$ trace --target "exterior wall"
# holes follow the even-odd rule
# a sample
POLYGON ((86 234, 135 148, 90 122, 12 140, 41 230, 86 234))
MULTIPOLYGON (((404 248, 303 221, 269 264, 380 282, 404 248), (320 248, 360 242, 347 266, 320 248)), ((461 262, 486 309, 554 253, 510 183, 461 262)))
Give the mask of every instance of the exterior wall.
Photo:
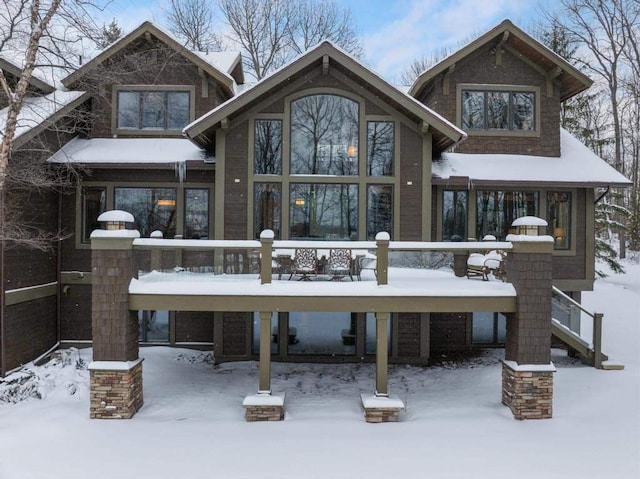
POLYGON ((431 352, 435 353, 458 352, 468 350, 471 348, 470 340, 471 333, 469 329, 471 323, 469 320, 469 313, 431 313, 431 352))
POLYGON ((539 87, 540 111, 535 112, 540 116, 540 136, 527 137, 514 134, 507 136, 492 135, 482 137, 469 131, 469 138, 457 147, 456 151, 462 153, 508 153, 544 156, 560 156, 560 111, 559 88, 554 87, 553 95, 549 97, 547 93, 545 76, 506 49, 502 56, 502 65, 496 65, 495 55, 491 53, 493 45, 488 44, 456 63, 455 68, 448 76, 449 93, 444 95, 442 74, 433 80, 433 88, 424 93, 418 99, 460 127, 456 109, 458 102, 457 84, 521 85, 539 87))
POLYGON ((225 203, 224 214, 224 239, 247 239, 249 234, 247 230, 247 211, 249 199, 247 195, 248 169, 248 134, 249 122, 244 121, 228 133, 226 137, 225 175, 224 198, 225 203))
POLYGON ((422 241, 422 222, 423 218, 422 203, 422 195, 424 190, 428 190, 428 185, 423 185, 422 176, 423 167, 422 154, 422 138, 402 124, 401 129, 400 186, 400 194, 399 198, 401 206, 399 219, 400 223, 400 240, 407 241, 422 241))
MULTIPOLYGON (((73 88, 94 93, 92 107, 94 119, 90 134, 91 138, 111 138, 115 132, 112 129, 112 107, 117 99, 112 97, 114 85, 144 85, 169 86, 174 85, 195 87, 195 93, 192 98, 195 103, 195 118, 200 117, 226 100, 221 94, 218 86, 212 78, 208 77, 208 97, 203 96, 202 80, 196 66, 183 57, 156 40, 150 45, 145 38, 140 38, 83 76, 73 88)), ((172 136, 181 137, 181 132, 174 132, 172 136)), ((136 135, 127 133, 128 138, 136 135)))

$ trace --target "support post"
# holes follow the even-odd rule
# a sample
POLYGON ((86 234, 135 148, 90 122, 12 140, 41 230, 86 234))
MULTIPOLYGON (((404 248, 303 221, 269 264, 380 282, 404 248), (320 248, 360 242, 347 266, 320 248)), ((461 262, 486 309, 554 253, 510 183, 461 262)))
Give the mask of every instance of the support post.
POLYGON ((266 421, 278 421, 284 419, 284 405, 285 395, 273 395, 271 389, 271 320, 273 312, 265 312, 261 311, 259 314, 260 320, 260 340, 259 363, 259 389, 257 394, 250 395, 246 396, 243 402, 243 406, 245 409, 245 418, 247 422, 266 421))
POLYGON ((388 397, 388 331, 389 313, 384 313, 376 312, 376 386, 375 395, 378 397, 388 397))
POLYGON ((502 403, 509 407, 516 419, 540 419, 552 417, 553 377, 555 369, 551 361, 551 306, 553 271, 552 265, 553 237, 546 236, 508 235, 507 240, 513 242, 513 248, 507 258, 507 280, 514 285, 517 295, 517 311, 507 317, 507 333, 502 373, 502 403))
MULTIPOLYGON (((90 376, 90 418, 115 419, 131 418, 143 404, 142 379, 142 361, 138 356, 138 328, 136 311, 129 311, 128 288, 131 280, 135 275, 135 264, 133 254, 133 242, 140 234, 136 231, 117 228, 113 226, 108 230, 95 230, 91 236, 92 258, 92 327, 93 361, 89 366, 90 376)), ((123 221, 133 221, 133 217, 127 213, 119 211, 104 212, 107 217, 128 218, 123 221)), ((101 216, 98 221, 109 221, 101 216)))
POLYGON ((389 234, 385 232, 379 232, 376 236, 377 254, 376 252, 377 260, 377 279, 378 285, 388 285, 388 264, 389 266, 388 254, 390 238, 389 234))
POLYGON ((270 382, 271 376, 271 324, 272 312, 259 312, 260 322, 259 360, 259 394, 271 394, 271 386, 270 382))
POLYGON ((594 367, 598 369, 602 369, 602 348, 601 344, 602 340, 602 321, 603 317, 602 313, 594 313, 593 320, 593 335, 594 357, 594 367))
POLYGON ((274 232, 271 230, 265 230, 260 233, 261 249, 261 268, 260 270, 261 284, 268 284, 272 282, 272 267, 274 232))

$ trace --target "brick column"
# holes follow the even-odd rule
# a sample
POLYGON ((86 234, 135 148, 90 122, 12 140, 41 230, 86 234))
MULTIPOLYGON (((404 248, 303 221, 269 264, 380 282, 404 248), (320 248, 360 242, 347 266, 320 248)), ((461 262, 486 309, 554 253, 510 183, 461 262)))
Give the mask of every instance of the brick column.
POLYGON ((131 418, 143 404, 142 383, 142 361, 138 356, 138 325, 136 311, 129 311, 128 289, 131 279, 136 276, 132 245, 134 239, 140 236, 138 231, 122 230, 96 230, 91 234, 92 248, 92 325, 93 361, 90 365, 90 417, 103 419, 110 418, 131 418))
POLYGON ((502 403, 508 406, 516 419, 552 418, 553 377, 554 368, 550 361, 551 333, 552 262, 553 240, 550 236, 532 236, 510 235, 507 240, 513 242, 513 249, 508 255, 506 264, 507 280, 512 283, 517 293, 517 311, 507 318, 507 332, 502 379, 502 403))

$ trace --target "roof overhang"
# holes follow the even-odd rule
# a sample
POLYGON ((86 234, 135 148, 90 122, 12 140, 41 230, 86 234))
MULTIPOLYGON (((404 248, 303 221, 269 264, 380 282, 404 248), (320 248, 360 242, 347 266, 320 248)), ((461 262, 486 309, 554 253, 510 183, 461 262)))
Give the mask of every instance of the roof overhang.
POLYGON ((361 87, 370 91, 382 100, 414 121, 422 131, 431 131, 434 147, 439 151, 443 151, 467 137, 465 133, 440 115, 390 84, 346 53, 325 40, 268 77, 188 125, 183 131, 186 136, 202 147, 210 147, 215 138, 215 132, 222 127, 222 123, 233 119, 269 97, 273 91, 289 84, 320 66, 335 68, 357 82, 361 87))
POLYGON ((444 153, 439 161, 434 162, 432 170, 433 174, 432 184, 455 186, 497 186, 501 185, 524 186, 607 187, 631 187, 631 182, 564 129, 561 129, 561 157, 551 157, 520 155, 444 153))
POLYGON ((190 50, 178 42, 170 35, 149 21, 146 21, 137 28, 111 45, 90 61, 62 80, 62 84, 69 89, 85 74, 129 45, 136 40, 146 35, 152 35, 160 41, 183 56, 214 78, 221 86, 223 90, 230 97, 234 95, 235 91, 234 89, 235 81, 231 75, 216 68, 196 53, 190 50))
MULTIPOLYGON (((0 57, 0 69, 4 70, 8 72, 12 75, 19 78, 22 74, 23 69, 19 66, 10 61, 6 58, 0 57)), ((55 89, 52 85, 40 79, 32 73, 29 82, 32 86, 41 91, 42 93, 47 94, 52 93, 55 89)))
POLYGON ((413 96, 419 96, 438 75, 445 73, 459 61, 488 43, 494 43, 497 48, 507 48, 526 58, 531 62, 539 67, 550 80, 560 82, 560 100, 563 101, 589 88, 593 81, 564 59, 512 23, 508 19, 503 22, 421 74, 409 90, 409 94, 413 96))

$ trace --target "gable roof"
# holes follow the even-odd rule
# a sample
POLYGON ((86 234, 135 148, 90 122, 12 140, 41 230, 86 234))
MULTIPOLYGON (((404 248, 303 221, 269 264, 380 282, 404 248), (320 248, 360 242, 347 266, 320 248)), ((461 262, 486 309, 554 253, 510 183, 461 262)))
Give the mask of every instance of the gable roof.
POLYGON ((464 47, 441 61, 421 74, 410 88, 409 93, 413 96, 418 96, 427 85, 436 77, 455 65, 459 61, 486 44, 493 42, 497 45, 509 47, 541 68, 549 78, 555 79, 560 82, 560 100, 563 101, 589 88, 593 81, 564 59, 516 26, 509 20, 504 21, 464 47))
POLYGON ((459 182, 463 179, 477 186, 505 183, 511 185, 547 185, 591 187, 604 186, 626 187, 631 185, 630 181, 612 167, 566 130, 561 127, 560 134, 561 152, 559 157, 550 157, 509 154, 471 154, 446 152, 442 154, 442 158, 433 164, 434 184, 446 184, 454 181, 459 182))
MULTIPOLYGON (((26 97, 17 120, 18 122, 14 138, 14 147, 18 148, 51 125, 56 121, 88 99, 90 95, 86 92, 78 91, 64 92, 66 91, 55 91, 47 96, 26 97)), ((4 131, 7 117, 8 106, 0 111, 0 131, 4 131)))
POLYGON ((169 34, 149 21, 146 21, 137 28, 112 44, 91 60, 62 80, 64 86, 69 88, 85 74, 129 45, 136 40, 145 35, 151 35, 177 52, 206 72, 217 81, 218 81, 229 97, 233 96, 235 89, 235 82, 233 77, 228 73, 223 71, 198 54, 190 50, 181 44, 169 34))
POLYGON ((227 73, 233 77, 237 84, 244 84, 245 80, 242 65, 242 57, 240 52, 229 51, 215 52, 206 52, 198 51, 197 54, 216 68, 227 73))
POLYGON ((348 54, 328 41, 324 41, 246 90, 217 107, 185 127, 183 133, 199 145, 204 146, 213 141, 215 131, 221 127, 222 120, 240 114, 259 102, 269 97, 273 90, 290 82, 319 66, 330 65, 355 80, 361 87, 374 93, 389 105, 425 126, 429 126, 434 138, 433 144, 442 151, 467 137, 465 133, 436 112, 396 88, 364 66, 348 54))
MULTIPOLYGON (((18 52, 10 52, 5 49, 0 56, 0 69, 4 70, 16 77, 20 77, 23 69, 22 65, 24 58, 22 58, 22 61, 18 61, 18 52)), ((49 81, 45 80, 44 75, 38 68, 34 68, 29 83, 44 94, 53 92, 55 88, 49 81)))

